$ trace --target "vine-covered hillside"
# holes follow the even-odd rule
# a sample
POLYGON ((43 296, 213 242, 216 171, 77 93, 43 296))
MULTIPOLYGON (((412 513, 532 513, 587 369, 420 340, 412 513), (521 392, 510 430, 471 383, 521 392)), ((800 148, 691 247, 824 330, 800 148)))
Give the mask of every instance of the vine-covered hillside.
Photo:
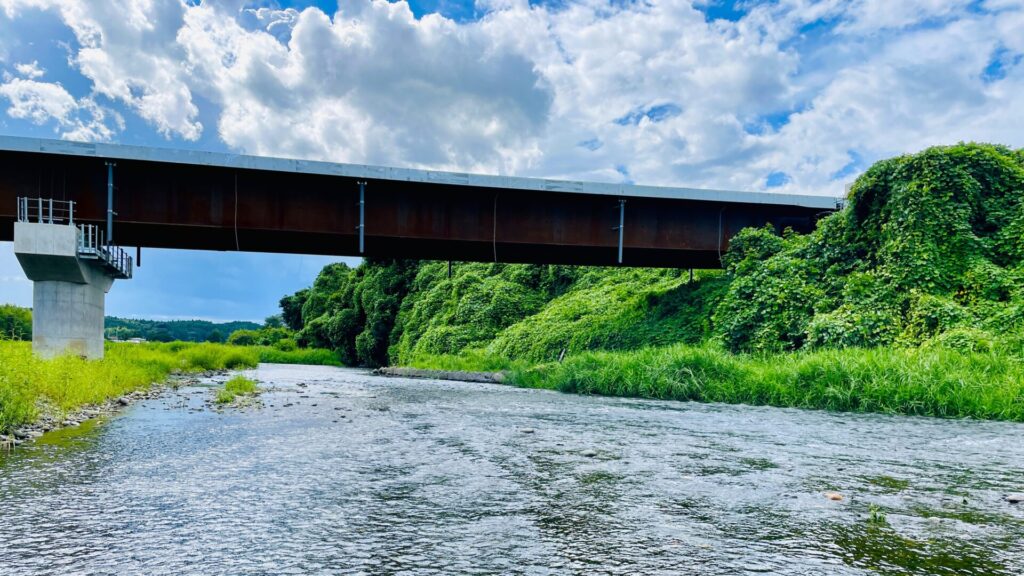
POLYGON ((282 299, 285 322, 300 332, 300 343, 336 349, 346 363, 369 365, 410 362, 417 357, 480 349, 497 356, 539 362, 594 349, 633 349, 646 346, 713 341, 731 352, 779 352, 811 348, 936 346, 981 351, 996 349, 1019 356, 1024 322, 1024 152, 991 145, 960 144, 878 162, 854 183, 845 209, 821 220, 813 233, 802 235, 769 227, 739 232, 723 259, 724 271, 697 271, 693 283, 687 270, 632 269, 456 263, 449 274, 447 263, 370 260, 353 270, 339 263, 325 268, 311 288, 282 299))

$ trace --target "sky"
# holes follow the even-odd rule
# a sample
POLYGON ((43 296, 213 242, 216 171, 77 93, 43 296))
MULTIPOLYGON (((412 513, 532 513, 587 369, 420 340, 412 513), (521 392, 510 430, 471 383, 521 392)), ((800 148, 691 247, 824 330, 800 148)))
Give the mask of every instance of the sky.
MULTIPOLYGON (((1024 147, 1024 0, 609 0, 456 0, 370 1, 0 0, 0 134, 47 137, 496 174, 793 193, 840 194, 873 161, 935 145, 975 140, 1024 147)), ((329 257, 146 250, 134 280, 116 283, 106 302, 110 314, 154 318, 261 319, 275 312, 279 297, 309 284, 329 257)), ((0 243, 0 301, 30 305, 32 292, 7 243, 0 243)))

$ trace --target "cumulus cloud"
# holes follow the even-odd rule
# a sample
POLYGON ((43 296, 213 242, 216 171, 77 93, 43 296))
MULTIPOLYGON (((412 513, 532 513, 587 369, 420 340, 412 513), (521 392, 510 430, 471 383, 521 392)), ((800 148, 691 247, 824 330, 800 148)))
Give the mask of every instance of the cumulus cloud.
POLYGON ((92 99, 86 98, 77 101, 64 87, 57 83, 41 82, 32 79, 12 78, 0 85, 0 96, 8 99, 10 103, 7 113, 11 118, 25 119, 41 125, 53 120, 59 128, 59 133, 62 138, 83 141, 104 141, 112 139, 115 133, 112 122, 117 129, 123 129, 123 121, 120 116, 98 105, 92 99))
POLYGON ((416 20, 407 4, 359 0, 346 4, 333 19, 313 8, 285 19, 267 19, 292 25, 286 44, 261 29, 247 29, 215 7, 206 6, 190 10, 178 39, 209 95, 223 107, 218 126, 220 137, 231 146, 254 153, 284 154, 325 159, 493 171, 517 171, 528 165, 535 155, 534 144, 547 119, 552 94, 527 57, 507 48, 478 24, 463 26, 435 15, 416 20))
POLYGON ((167 137, 194 140, 203 133, 198 102, 208 103, 220 139, 232 148, 250 153, 528 175, 729 188, 841 193, 844 184, 875 159, 961 139, 1024 144, 1024 6, 1020 0, 852 0, 780 0, 737 4, 740 18, 709 19, 704 1, 662 0, 631 2, 588 0, 532 5, 526 0, 477 1, 480 19, 460 23, 435 14, 416 19, 405 2, 351 0, 335 13, 249 5, 241 1, 190 3, 174 0, 87 2, 83 0, 0 0, 0 6, 12 19, 32 7, 57 12, 78 39, 70 58, 73 67, 91 82, 91 93, 77 100, 56 84, 43 85, 28 67, 6 84, 13 114, 29 119, 73 117, 99 98, 121 103, 167 137))
POLYGON ((10 19, 27 9, 55 10, 73 32, 79 44, 71 60, 80 73, 92 81, 94 93, 122 102, 166 136, 177 136, 187 140, 198 140, 203 127, 196 119, 199 112, 193 101, 183 49, 175 42, 176 32, 182 25, 187 6, 179 0, 105 0, 101 3, 82 0, 0 0, 0 5, 10 19))
POLYGON ((32 61, 34 62, 17 64, 15 66, 16 71, 22 76, 27 78, 34 79, 41 77, 46 74, 44 69, 40 68, 37 61, 32 61))

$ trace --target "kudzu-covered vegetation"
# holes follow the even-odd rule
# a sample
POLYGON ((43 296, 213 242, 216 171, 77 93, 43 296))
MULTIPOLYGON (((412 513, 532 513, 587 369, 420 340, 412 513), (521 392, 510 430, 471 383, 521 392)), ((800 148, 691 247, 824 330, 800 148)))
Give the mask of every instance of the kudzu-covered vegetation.
POLYGON ((450 273, 447 263, 369 260, 355 269, 338 263, 325 268, 312 287, 282 299, 283 316, 300 345, 333 348, 348 365, 459 363, 452 356, 492 366, 561 364, 518 373, 521 381, 586 392, 820 407, 1022 419, 1020 389, 1011 385, 1024 375, 1024 152, 993 145, 959 144, 877 162, 853 184, 844 209, 822 219, 809 235, 774 228, 746 229, 732 238, 720 271, 698 271, 691 282, 688 271, 457 263, 450 273), (638 358, 651 363, 643 373, 618 374, 615 368, 635 364, 638 358), (989 407, 967 409, 964 397, 990 397, 989 407), (700 368, 697 377, 664 377, 700 368), (603 367, 616 378, 597 378, 603 367), (884 393, 901 400, 880 402, 884 393), (716 358, 706 366, 697 358, 716 358), (869 390, 881 391, 869 401, 869 390))

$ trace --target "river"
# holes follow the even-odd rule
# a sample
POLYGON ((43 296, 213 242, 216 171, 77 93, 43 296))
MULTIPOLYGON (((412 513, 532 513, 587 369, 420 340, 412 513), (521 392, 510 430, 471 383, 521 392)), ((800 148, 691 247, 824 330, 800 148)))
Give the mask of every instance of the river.
POLYGON ((1024 506, 1006 503, 1005 494, 1024 491, 1024 425, 578 396, 492 385, 375 377, 362 370, 265 364, 250 372, 265 390, 257 407, 217 410, 208 405, 214 382, 207 381, 134 405, 114 417, 55 432, 0 458, 0 574, 554 574, 1024 574, 1024 506), (842 494, 841 502, 824 497, 828 490, 842 494))

